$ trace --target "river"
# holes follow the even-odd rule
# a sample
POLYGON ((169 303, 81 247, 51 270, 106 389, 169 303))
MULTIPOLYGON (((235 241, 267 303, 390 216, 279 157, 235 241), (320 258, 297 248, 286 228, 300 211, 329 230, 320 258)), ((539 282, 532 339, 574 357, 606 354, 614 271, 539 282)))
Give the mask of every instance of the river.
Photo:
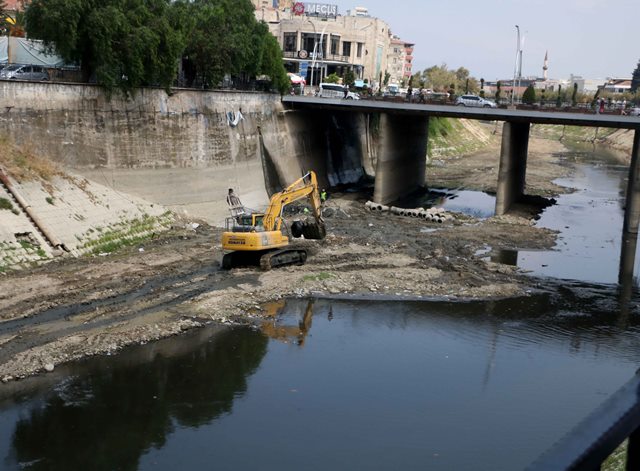
MULTIPOLYGON (((59 367, 50 375, 7 384, 0 391, 0 468, 11 470, 101 469, 174 469, 283 470, 369 469, 502 470, 523 469, 635 374, 640 356, 638 306, 621 312, 616 281, 621 233, 621 204, 626 170, 609 160, 576 155, 574 176, 561 182, 580 191, 558 197, 558 204, 545 210, 537 224, 560 230, 559 244, 553 252, 519 252, 510 259, 534 275, 560 278, 559 289, 544 289, 526 297, 508 300, 471 302, 308 299, 294 299, 272 305, 273 317, 259 327, 209 328, 152 344, 133 347, 116 356, 98 357, 59 367)), ((469 204, 469 210, 479 214, 486 210, 469 204)))

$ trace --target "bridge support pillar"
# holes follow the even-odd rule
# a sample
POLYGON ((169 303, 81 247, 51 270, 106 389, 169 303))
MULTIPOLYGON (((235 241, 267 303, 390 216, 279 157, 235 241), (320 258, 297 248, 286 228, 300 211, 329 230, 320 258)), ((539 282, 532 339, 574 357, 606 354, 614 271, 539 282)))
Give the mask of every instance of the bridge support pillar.
POLYGON ((374 195, 374 202, 385 204, 398 199, 425 185, 426 160, 428 139, 428 116, 411 115, 407 116, 398 114, 390 115, 386 113, 380 113, 380 137, 378 145, 374 195))
POLYGON ((499 215, 507 213, 513 204, 517 202, 524 194, 530 123, 511 122, 507 121, 503 125, 499 173, 498 178, 495 213, 499 215))
POLYGON ((635 132, 630 165, 629 170, 623 228, 619 277, 619 283, 624 286, 631 285, 634 272, 634 268, 638 233, 638 228, 640 221, 640 130, 636 130, 635 132))

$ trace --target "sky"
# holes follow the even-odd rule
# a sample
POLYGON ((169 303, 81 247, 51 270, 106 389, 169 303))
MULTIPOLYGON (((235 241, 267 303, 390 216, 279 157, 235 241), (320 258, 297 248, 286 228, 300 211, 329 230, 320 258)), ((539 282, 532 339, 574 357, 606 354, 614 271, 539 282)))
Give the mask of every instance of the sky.
POLYGON ((466 67, 474 78, 491 81, 513 77, 517 46, 517 24, 523 39, 522 76, 541 76, 545 53, 548 50, 549 66, 548 75, 550 79, 567 79, 571 74, 590 79, 630 77, 640 58, 640 0, 394 0, 340 0, 321 2, 338 4, 340 15, 357 6, 368 7, 369 14, 387 22, 392 32, 406 41, 415 43, 413 66, 414 73, 434 65, 446 64, 451 69, 466 67))

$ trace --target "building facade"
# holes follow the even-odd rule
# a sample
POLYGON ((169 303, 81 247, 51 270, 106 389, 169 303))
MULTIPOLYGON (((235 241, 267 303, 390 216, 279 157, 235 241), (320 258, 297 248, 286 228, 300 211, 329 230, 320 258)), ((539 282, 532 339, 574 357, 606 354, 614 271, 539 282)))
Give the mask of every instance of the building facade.
MULTIPOLYGON (((406 66, 407 56, 408 43, 403 42, 393 36, 387 23, 380 19, 370 16, 366 8, 359 7, 347 12, 343 15, 339 14, 338 5, 271 0, 253 0, 256 11, 256 18, 268 24, 270 31, 277 39, 282 48, 286 71, 305 77, 307 85, 316 86, 328 75, 334 73, 342 77, 348 70, 352 71, 358 83, 366 83, 375 90, 379 88, 387 72, 397 77, 402 77, 411 72, 411 68, 406 66), (394 48, 398 48, 398 54, 393 53, 394 48)), ((410 47, 412 53, 413 43, 410 47)))

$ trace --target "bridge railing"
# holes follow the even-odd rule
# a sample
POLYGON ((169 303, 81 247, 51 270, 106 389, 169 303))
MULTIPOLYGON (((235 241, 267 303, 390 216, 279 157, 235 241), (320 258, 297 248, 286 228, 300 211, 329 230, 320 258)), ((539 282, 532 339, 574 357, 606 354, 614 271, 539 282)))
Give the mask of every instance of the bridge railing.
POLYGON ((640 470, 640 369, 633 378, 616 392, 568 434, 527 468, 528 471, 600 470, 602 464, 623 441, 628 438, 626 466, 626 471, 640 470))

